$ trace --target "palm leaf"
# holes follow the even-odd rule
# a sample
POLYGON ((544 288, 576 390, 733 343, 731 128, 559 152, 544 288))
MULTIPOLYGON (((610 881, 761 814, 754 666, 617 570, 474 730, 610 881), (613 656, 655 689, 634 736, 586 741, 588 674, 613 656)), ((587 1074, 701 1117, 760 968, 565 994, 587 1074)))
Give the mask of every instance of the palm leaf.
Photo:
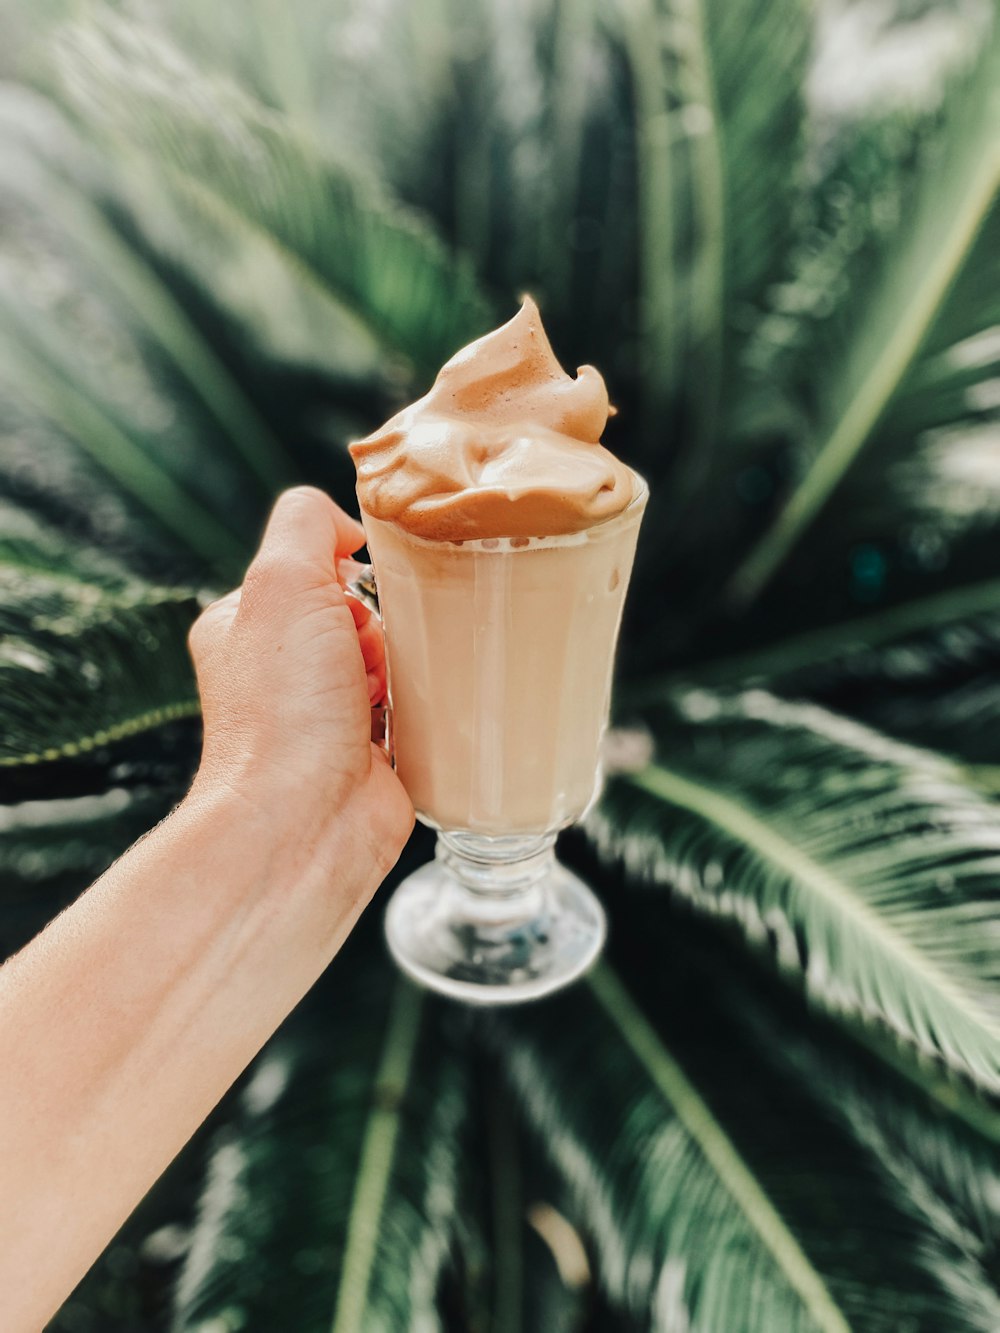
MULTIPOLYGON (((888 1333, 902 1324, 929 1333, 941 1327, 986 1330, 976 1308, 953 1297, 935 1270, 953 1250, 878 1172, 876 1163, 831 1122, 820 1101, 810 1108, 809 1088, 773 1074, 759 1044, 736 1032, 713 1000, 713 980, 698 986, 682 956, 666 950, 665 969, 643 968, 648 985, 671 995, 655 1028, 615 971, 602 964, 588 987, 526 1015, 496 1019, 491 1039, 539 1146, 569 1190, 575 1220, 594 1251, 597 1279, 612 1307, 627 1318, 626 1327, 717 1329, 740 1333, 761 1329, 855 1329, 862 1333, 888 1333)), ((991 1281, 980 1271, 977 1294, 988 1301, 991 1281)))
POLYGON ((746 317, 741 304, 761 301, 766 286, 780 271, 801 171, 802 82, 810 30, 806 7, 796 0, 776 5, 750 0, 737 5, 697 1, 664 7, 643 3, 622 5, 621 25, 632 77, 636 119, 639 237, 639 286, 647 421, 661 425, 672 406, 683 370, 696 368, 698 391, 692 402, 693 426, 688 447, 695 457, 695 474, 704 475, 703 455, 717 427, 725 362, 725 341, 746 317), (745 76, 759 62, 767 63, 768 80, 753 81, 745 76))
POLYGON ((974 768, 973 777, 995 789, 1000 766, 1000 687, 994 675, 976 675, 953 688, 945 690, 936 685, 929 689, 883 692, 865 700, 862 706, 866 717, 886 732, 955 756, 974 768))
POLYGON ((0 767, 20 768, 86 754, 114 741, 198 713, 198 701, 185 639, 200 606, 192 590, 151 587, 135 581, 114 592, 70 575, 0 565, 0 678, 4 703, 4 729, 0 752, 0 767))
POLYGON ((483 1168, 475 1161, 467 1174, 469 1189, 460 1249, 470 1288, 466 1300, 469 1326, 495 1333, 578 1333, 594 1324, 590 1317, 593 1300, 590 1265, 579 1234, 565 1216, 569 1205, 563 1187, 524 1130, 508 1090, 492 1067, 485 1067, 480 1116, 485 1150, 483 1168))
MULTIPOLYGON (((746 1265, 737 1286, 754 1290, 756 1312, 763 1325, 786 1329, 817 1328, 841 1332, 849 1327, 828 1289, 682 1071, 643 1020, 612 971, 601 966, 590 985, 597 1003, 625 1041, 595 1042, 602 1025, 596 1012, 584 1004, 585 1021, 578 1013, 566 1033, 587 1031, 590 1076, 600 1057, 611 1060, 602 1070, 609 1094, 621 1096, 613 1120, 629 1128, 622 1161, 611 1164, 607 1179, 591 1167, 594 1142, 575 1124, 553 1134, 552 1117, 560 1100, 550 1080, 560 1078, 560 1060, 546 1077, 543 1043, 526 1042, 526 1026, 515 1027, 519 1040, 504 1055, 515 1092, 555 1160, 556 1167, 574 1187, 583 1215, 601 1219, 608 1242, 620 1228, 634 1226, 642 1214, 642 1228, 621 1237, 622 1250, 599 1249, 600 1279, 612 1300, 639 1316, 646 1311, 669 1327, 669 1306, 656 1310, 656 1289, 669 1291, 670 1259, 679 1244, 671 1229, 678 1225, 682 1234, 696 1219, 672 1217, 655 1198, 698 1198, 702 1235, 687 1242, 707 1256, 740 1252, 746 1265), (623 1216, 605 1194, 627 1172, 633 1179, 621 1182, 638 1204, 623 1216), (651 1104, 644 1105, 632 1061, 642 1068, 651 1104), (658 1169, 644 1180, 643 1158, 656 1160, 658 1169), (642 1157, 627 1156, 636 1140, 645 1144, 642 1157), (638 1263, 645 1280, 629 1272, 638 1263)), ((733 1278, 720 1269, 700 1275, 704 1306, 685 1299, 686 1265, 678 1255, 676 1289, 667 1296, 702 1326, 737 1328, 739 1317, 730 1304, 733 1278)))
POLYGON ((294 476, 279 441, 272 435, 203 333, 199 330, 158 274, 134 252, 94 200, 107 192, 91 162, 89 148, 56 119, 53 106, 10 89, 0 100, 0 117, 8 150, 3 176, 8 200, 21 196, 28 207, 41 194, 55 219, 73 217, 73 226, 61 229, 60 240, 75 250, 76 264, 86 275, 98 274, 120 310, 133 318, 137 337, 152 341, 185 380, 229 438, 234 452, 242 457, 268 494, 294 476), (20 153, 11 151, 16 143, 23 147, 20 153))
MULTIPOLYGON (((734 598, 744 605, 761 592, 866 445, 874 445, 896 401, 902 418, 920 397, 919 383, 949 349, 987 328, 995 308, 994 288, 986 277, 996 259, 990 239, 1000 168, 995 132, 1000 65, 1000 25, 995 24, 982 41, 972 66, 955 79, 935 134, 930 135, 917 170, 897 171, 891 180, 893 224, 886 228, 883 215, 876 260, 851 276, 867 283, 863 305, 857 304, 857 286, 851 289, 849 319, 833 320, 835 336, 824 340, 822 380, 812 386, 816 401, 806 403, 808 468, 788 493, 774 521, 738 567, 729 585, 734 598)), ((810 258, 800 285, 814 293, 838 276, 857 241, 858 217, 853 213, 824 249, 810 258)), ((814 355, 820 340, 814 327, 809 352, 814 355)), ((861 159, 872 145, 860 138, 861 159)), ((800 292, 795 300, 808 306, 810 298, 800 292)))
POLYGON ((638 705, 695 682, 710 686, 730 686, 760 681, 780 687, 783 692, 825 695, 837 681, 859 684, 874 680, 928 679, 950 662, 982 661, 995 653, 997 628, 994 612, 1000 598, 1000 579, 987 577, 901 602, 893 606, 842 619, 814 629, 789 633, 746 649, 712 654, 666 673, 635 679, 623 688, 626 701, 638 705))
POLYGON ((944 1288, 952 1291, 960 1304, 989 1328, 1000 1318, 1000 1297, 992 1271, 991 1256, 1000 1231, 997 1205, 1000 1164, 996 1143, 985 1140, 912 1098, 906 1089, 851 1060, 832 1042, 822 1049, 802 1031, 782 1030, 782 1041, 773 1042, 774 1028, 781 1026, 773 1005, 764 1003, 745 986, 736 984, 727 998, 727 1009, 760 1049, 767 1043, 774 1067, 787 1069, 821 1101, 857 1142, 877 1160, 882 1174, 907 1212, 945 1242, 940 1253, 925 1260, 944 1288))
POLYGON ((0 567, 9 572, 19 571, 46 575, 53 579, 63 578, 71 582, 83 581, 108 592, 120 592, 134 581, 134 576, 122 563, 109 553, 81 542, 67 542, 65 535, 25 510, 5 500, 0 500, 0 567))
MULTIPOLYGON (((935 1102, 913 1094, 913 1088, 814 1019, 802 1003, 791 1003, 778 985, 762 987, 748 960, 725 948, 720 959, 718 934, 702 923, 667 918, 654 900, 631 893, 623 913, 623 960, 631 970, 648 1012, 655 1015, 662 1040, 671 1039, 691 1069, 713 1088, 713 1102, 721 1108, 727 1099, 714 1089, 715 1079, 738 1083, 740 1067, 765 1083, 773 1076, 815 1100, 819 1118, 836 1124, 875 1166, 896 1207, 936 1239, 918 1261, 939 1288, 951 1293, 974 1327, 992 1328, 997 1320, 1000 1296, 991 1260, 1000 1231, 996 1184, 1000 1163, 1000 1117, 984 1107, 973 1129, 942 1113, 948 1089, 937 1088, 935 1102), (675 1019, 696 1005, 714 1013, 705 1030, 684 1031, 691 1019, 675 1019), (736 1068, 721 1076, 712 1069, 729 1043, 741 1052, 736 1068)), ((786 1100, 774 1091, 765 1098, 772 1107, 786 1100)), ((738 1107, 742 1096, 737 1090, 732 1105, 738 1107)))
POLYGON ((160 162, 193 205, 210 207, 236 229, 249 228, 297 258, 371 329, 383 344, 411 358, 423 374, 431 374, 454 349, 486 326, 490 312, 467 265, 452 258, 419 219, 390 203, 367 173, 353 161, 332 162, 298 130, 231 86, 203 78, 163 36, 103 11, 91 22, 66 28, 60 48, 64 84, 78 114, 93 128, 142 153, 145 163, 160 162))
MULTIPOLYGON (((50 421, 127 494, 147 509, 180 546, 188 548, 222 575, 232 577, 244 562, 249 542, 213 509, 202 479, 188 462, 194 443, 165 392, 167 386, 152 380, 117 312, 88 298, 81 300, 71 278, 37 239, 31 262, 22 252, 15 277, 0 283, 0 342, 3 348, 3 389, 25 414, 50 421), (36 287, 47 283, 48 300, 35 300, 36 287)), ((202 469, 211 477, 218 467, 202 469)))
POLYGON ((441 1328, 435 1300, 451 1242, 452 1213, 458 1187, 458 1157, 467 1096, 463 1074, 444 1041, 426 1036, 425 1005, 406 983, 398 982, 389 997, 385 968, 352 976, 345 961, 337 960, 333 1015, 319 1031, 292 1027, 261 1056, 241 1097, 240 1114, 221 1138, 211 1158, 191 1246, 176 1292, 174 1329, 199 1328, 238 1309, 253 1327, 279 1327, 293 1319, 296 1329, 385 1331, 408 1327, 441 1328))
POLYGON ((967 783, 960 767, 932 754, 903 746, 818 707, 785 703, 760 691, 727 698, 700 691, 683 696, 676 711, 665 709, 654 715, 660 758, 646 769, 617 781, 589 825, 601 848, 621 856, 633 875, 667 885, 702 911, 731 922, 803 986, 814 1004, 866 1032, 966 1075, 994 1093, 1000 1090, 1000 1023, 995 996, 998 956, 992 938, 1000 838, 993 807, 967 783))

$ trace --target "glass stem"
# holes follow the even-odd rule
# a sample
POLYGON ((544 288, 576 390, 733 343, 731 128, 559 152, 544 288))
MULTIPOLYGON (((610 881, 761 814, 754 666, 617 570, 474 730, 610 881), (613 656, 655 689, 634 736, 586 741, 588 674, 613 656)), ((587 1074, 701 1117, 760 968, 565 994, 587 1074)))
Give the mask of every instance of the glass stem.
POLYGON ((437 842, 436 857, 449 878, 475 899, 469 902, 470 911, 492 917, 491 907, 504 915, 532 916, 541 909, 543 897, 541 886, 551 871, 555 861, 555 833, 538 835, 491 837, 464 833, 439 832, 437 842))

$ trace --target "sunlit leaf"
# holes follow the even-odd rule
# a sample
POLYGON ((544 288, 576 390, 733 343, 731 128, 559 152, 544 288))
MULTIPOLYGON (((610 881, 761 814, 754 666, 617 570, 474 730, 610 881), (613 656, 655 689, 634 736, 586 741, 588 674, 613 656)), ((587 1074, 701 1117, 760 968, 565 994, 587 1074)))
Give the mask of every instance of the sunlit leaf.
POLYGON ((662 709, 653 719, 660 754, 650 767, 617 780, 589 824, 600 846, 622 858, 631 875, 668 886, 700 910, 730 923, 804 987, 812 1002, 843 1020, 875 1031, 917 1055, 939 1061, 1000 1092, 1000 1013, 996 1001, 1000 937, 996 922, 1000 837, 994 806, 968 783, 959 767, 929 752, 911 749, 817 706, 785 703, 761 691, 728 698, 701 691, 683 696, 676 711, 662 709))
POLYGON ((451 256, 419 219, 388 200, 371 172, 346 155, 336 163, 300 130, 230 85, 204 78, 163 35, 105 12, 95 21, 67 28, 62 39, 62 70, 66 88, 78 113, 92 125, 172 172, 177 188, 221 211, 228 225, 251 228, 297 258, 389 346, 413 359, 425 374, 432 372, 460 345, 489 325, 489 309, 468 266, 451 256))
MULTIPOLYGON (((916 161, 895 167, 862 213, 855 196, 870 180, 886 132, 857 136, 858 172, 839 187, 840 221, 804 261, 799 280, 785 295, 795 329, 797 308, 815 303, 825 317, 807 319, 808 335, 788 358, 797 387, 802 447, 809 460, 782 502, 777 516, 731 578, 731 594, 743 604, 757 596, 828 500, 863 448, 874 448, 883 430, 891 432, 905 421, 911 433, 928 424, 941 425, 942 407, 963 377, 961 347, 995 323, 996 203, 1000 164, 996 132, 1000 78, 1000 24, 992 24, 953 78, 948 98, 916 161), (835 313, 817 304, 824 288, 835 313), (915 420, 911 410, 924 398, 923 415, 915 420), (822 377, 806 367, 815 365, 822 354, 822 377), (851 257, 865 243, 862 263, 851 257)), ((961 411, 976 416, 975 394, 966 385, 961 411)))

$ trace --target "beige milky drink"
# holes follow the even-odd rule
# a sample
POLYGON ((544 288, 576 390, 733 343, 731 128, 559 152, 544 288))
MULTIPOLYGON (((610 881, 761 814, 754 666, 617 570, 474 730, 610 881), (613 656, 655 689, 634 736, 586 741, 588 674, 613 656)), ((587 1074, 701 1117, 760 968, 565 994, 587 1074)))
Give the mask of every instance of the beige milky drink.
POLYGON ((489 538, 457 545, 416 538, 394 525, 364 516, 385 624, 395 766, 419 815, 435 827, 497 835, 555 830, 580 817, 594 793, 600 740, 607 716, 614 648, 644 500, 644 492, 624 513, 580 533, 545 538, 489 538))
POLYGON ((583 366, 574 380, 557 365, 533 303, 528 300, 511 322, 462 351, 444 367, 430 393, 352 449, 358 468, 358 491, 385 627, 395 766, 422 820, 442 829, 498 836, 550 832, 579 818, 594 793, 601 735, 606 722, 616 640, 646 495, 645 484, 598 443, 609 413, 607 393, 598 371, 583 366))

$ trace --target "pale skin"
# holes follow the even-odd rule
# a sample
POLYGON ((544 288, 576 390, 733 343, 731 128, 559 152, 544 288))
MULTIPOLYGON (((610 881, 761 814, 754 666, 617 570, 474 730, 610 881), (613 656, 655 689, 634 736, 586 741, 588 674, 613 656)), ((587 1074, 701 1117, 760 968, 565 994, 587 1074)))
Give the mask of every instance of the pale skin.
POLYGON ((173 812, 0 971, 0 1327, 7 1333, 38 1333, 209 1111, 334 957, 408 839, 413 808, 380 748, 372 744, 370 703, 381 695, 384 677, 380 627, 342 588, 347 557, 364 543, 363 529, 320 492, 302 487, 280 497, 242 587, 206 609, 190 634, 206 728, 202 760, 190 793, 173 812))

